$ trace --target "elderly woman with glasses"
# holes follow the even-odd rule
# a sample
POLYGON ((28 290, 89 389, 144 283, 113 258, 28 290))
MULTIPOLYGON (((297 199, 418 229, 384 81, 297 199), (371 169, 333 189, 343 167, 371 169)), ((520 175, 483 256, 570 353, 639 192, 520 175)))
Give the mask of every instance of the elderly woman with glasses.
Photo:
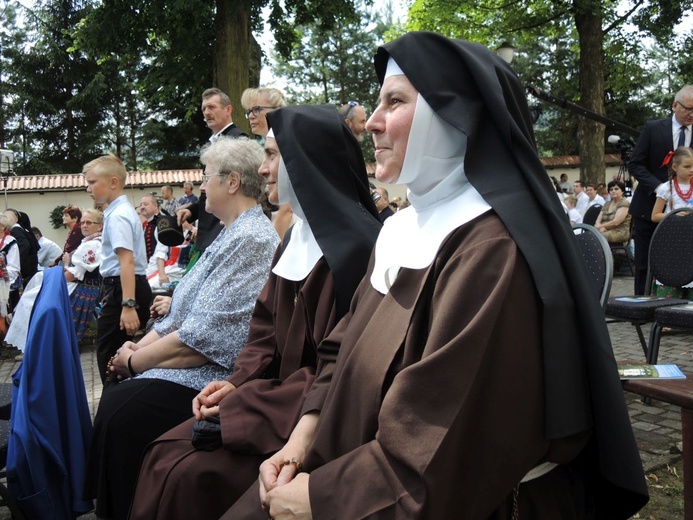
MULTIPOLYGON (((87 209, 80 212, 81 219, 79 223, 83 237, 79 246, 71 252, 63 254, 64 273, 67 283, 75 329, 78 341, 82 338, 94 314, 101 282, 99 271, 101 259, 101 233, 103 226, 103 215, 101 211, 96 209, 87 209)), ((14 316, 6 337, 5 341, 23 351, 26 343, 29 321, 35 300, 41 288, 43 279, 43 273, 39 271, 32 279, 23 293, 15 312, 14 316)))
POLYGON ((263 150, 256 142, 244 137, 234 139, 223 137, 202 152, 201 161, 205 166, 206 209, 222 221, 225 227, 174 290, 169 314, 154 324, 153 330, 136 343, 126 342, 110 362, 111 381, 104 389, 94 423, 94 433, 89 459, 89 496, 97 498, 96 515, 101 518, 122 519, 127 517, 142 456, 147 445, 159 436, 189 417, 191 401, 209 382, 227 378, 241 349, 245 345, 254 304, 267 278, 274 251, 278 244, 278 237, 257 202, 265 187, 265 181, 256 173, 263 159, 263 150))

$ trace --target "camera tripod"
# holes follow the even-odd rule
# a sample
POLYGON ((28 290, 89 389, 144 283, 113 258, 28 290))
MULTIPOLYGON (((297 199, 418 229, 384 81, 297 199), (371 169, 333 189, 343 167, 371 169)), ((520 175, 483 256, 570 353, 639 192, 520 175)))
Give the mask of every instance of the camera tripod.
POLYGON ((628 198, 632 197, 632 192, 633 182, 630 174, 627 168, 627 164, 629 156, 622 154, 621 158, 621 162, 619 168, 616 179, 621 182, 625 185, 625 191, 624 196, 628 198))

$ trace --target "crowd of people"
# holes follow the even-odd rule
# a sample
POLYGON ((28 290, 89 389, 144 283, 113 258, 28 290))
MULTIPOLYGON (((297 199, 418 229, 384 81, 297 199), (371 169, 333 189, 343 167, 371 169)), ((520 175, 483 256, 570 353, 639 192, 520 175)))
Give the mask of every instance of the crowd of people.
MULTIPOLYGON (((59 256, 23 213, 8 209, 0 218, 3 316, 17 309, 7 339, 21 346, 40 282, 37 270, 61 263, 72 295, 76 330, 83 331, 98 301, 97 362, 104 388, 96 415, 83 498, 96 498, 96 515, 103 519, 482 518, 629 518, 647 502, 647 490, 601 308, 594 296, 569 223, 581 222, 591 207, 601 207, 593 225, 612 243, 628 242, 635 222, 636 241, 673 209, 691 204, 693 167, 689 125, 693 120, 693 86, 677 93, 667 130, 675 139, 666 146, 668 177, 652 183, 631 168, 639 183, 630 205, 620 178, 603 185, 549 178, 538 157, 522 84, 507 64, 480 45, 426 33, 410 33, 378 48, 374 65, 382 90, 372 115, 354 100, 341 106, 288 106, 282 92, 273 88, 247 89, 241 100, 253 137, 235 126, 229 97, 216 87, 202 93, 201 111, 212 134, 200 155, 204 170, 199 199, 188 182, 180 199, 165 185, 160 200, 147 194, 135 210, 124 194, 126 170, 119 158, 108 154, 83 166, 89 194, 103 211, 70 207, 62 214, 69 236, 59 256), (374 139, 377 187, 368 181, 360 144, 368 132, 374 139), (165 243, 160 221, 172 215, 183 238, 178 246, 165 243), (386 185, 406 184, 407 202, 390 200, 386 185), (645 196, 652 198, 647 225, 639 228, 645 196), (137 342, 132 339, 151 317, 153 325, 137 342), (153 298, 152 289, 173 289, 153 298), (29 250, 33 264, 22 260, 29 250)), ((634 166, 648 145, 647 129, 635 147, 634 166)))

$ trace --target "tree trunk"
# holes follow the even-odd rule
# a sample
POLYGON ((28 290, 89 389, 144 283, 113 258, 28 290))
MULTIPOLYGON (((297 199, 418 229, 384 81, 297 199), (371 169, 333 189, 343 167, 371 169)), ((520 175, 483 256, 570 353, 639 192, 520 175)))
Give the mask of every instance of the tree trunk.
POLYGON ((252 34, 249 35, 250 46, 249 67, 249 87, 257 87, 260 85, 262 61, 262 48, 252 34))
POLYGON ((228 94, 234 109, 233 116, 234 123, 245 131, 250 132, 248 122, 243 116, 240 100, 243 91, 250 86, 250 78, 249 67, 251 47, 250 42, 250 8, 248 0, 216 0, 216 36, 213 77, 214 85, 228 94))
MULTIPOLYGON (((584 108, 597 114, 604 115, 604 71, 602 17, 601 5, 598 1, 584 0, 574 0, 576 26, 578 31, 580 52, 579 69, 581 104, 584 108)), ((604 181, 605 177, 604 144, 605 129, 603 125, 585 118, 581 118, 579 123, 578 140, 581 162, 581 178, 586 182, 598 183, 604 181)))
POLYGON ((133 94, 129 91, 127 97, 127 107, 129 114, 128 120, 129 122, 130 155, 131 164, 134 171, 139 171, 138 162, 138 153, 137 138, 138 122, 136 106, 133 94))

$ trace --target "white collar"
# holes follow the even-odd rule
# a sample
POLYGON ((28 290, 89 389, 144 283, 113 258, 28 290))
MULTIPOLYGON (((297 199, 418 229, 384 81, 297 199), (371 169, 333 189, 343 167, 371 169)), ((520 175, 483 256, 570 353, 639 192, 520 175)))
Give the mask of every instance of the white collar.
POLYGON ((467 180, 464 170, 464 160, 467 144, 466 135, 439 117, 419 93, 407 145, 407 150, 398 182, 408 186, 408 197, 412 205, 387 219, 378 237, 375 248, 375 262, 370 281, 373 287, 383 294, 387 293, 401 267, 423 269, 431 264, 445 238, 455 229, 491 209, 478 192, 467 180))
POLYGON ((283 159, 280 157, 279 171, 277 185, 279 199, 278 204, 289 204, 293 212, 298 218, 297 222, 292 226, 290 239, 279 260, 272 270, 274 274, 288 280, 297 281, 305 279, 323 255, 322 251, 313 233, 296 195, 283 159))
POLYGON ((213 144, 220 138, 225 130, 234 124, 233 122, 232 122, 228 124, 218 132, 212 135, 209 139, 210 143, 213 144))

